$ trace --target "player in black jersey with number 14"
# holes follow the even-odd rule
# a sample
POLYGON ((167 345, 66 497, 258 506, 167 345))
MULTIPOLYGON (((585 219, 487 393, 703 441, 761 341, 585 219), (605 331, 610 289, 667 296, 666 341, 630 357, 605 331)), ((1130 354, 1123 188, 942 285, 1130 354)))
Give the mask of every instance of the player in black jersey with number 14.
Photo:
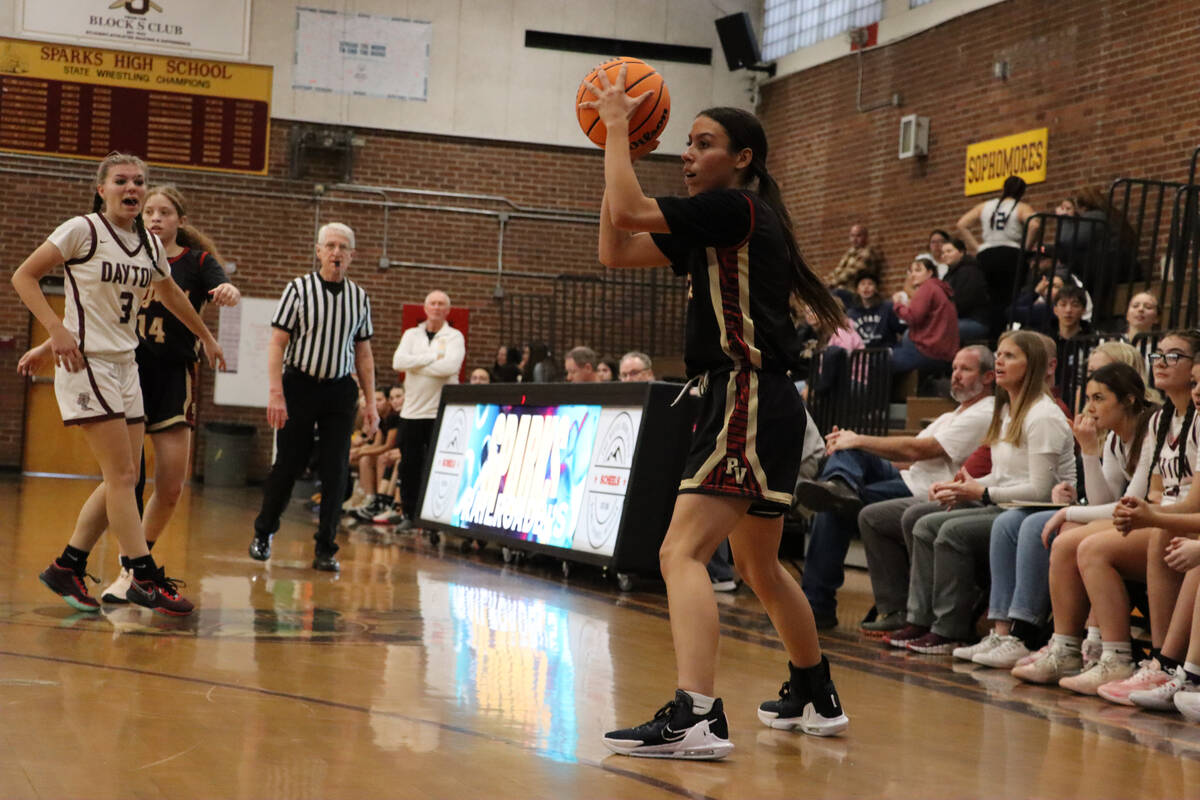
MULTIPOLYGON (((728 537, 741 575, 762 602, 788 653, 790 674, 777 699, 762 703, 756 712, 763 725, 824 736, 841 733, 848 725, 819 645, 813 614, 799 584, 778 560, 783 514, 789 507, 802 455, 806 414, 788 371, 798 368, 799 343, 789 315, 788 299, 793 293, 833 330, 845 324, 841 308, 801 258, 778 187, 766 169, 767 143, 761 124, 751 113, 729 107, 704 110, 694 119, 682 159, 688 198, 644 196, 626 147, 612 146, 604 150, 605 189, 600 222, 600 261, 611 267, 670 267, 690 279, 685 352, 688 376, 699 385, 702 402, 672 519, 659 556, 667 591, 678 676, 676 695, 646 724, 605 734, 604 745, 620 755, 715 760, 732 751, 722 701, 714 696, 719 630, 717 607, 706 565, 718 546, 728 537)), ((628 119, 651 92, 632 99, 624 92, 625 68, 612 84, 602 70, 584 106, 597 109, 612 144, 628 138, 628 119)))

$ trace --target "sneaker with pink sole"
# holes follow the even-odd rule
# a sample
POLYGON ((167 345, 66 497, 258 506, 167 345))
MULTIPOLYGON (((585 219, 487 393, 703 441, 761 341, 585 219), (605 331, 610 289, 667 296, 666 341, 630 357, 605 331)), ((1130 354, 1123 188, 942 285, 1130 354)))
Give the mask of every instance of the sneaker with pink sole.
POLYGON ((1132 704, 1143 709, 1159 711, 1176 711, 1174 700, 1175 695, 1185 687, 1186 677, 1182 667, 1177 667, 1168 674, 1169 679, 1153 688, 1129 692, 1129 699, 1132 704))
POLYGON ((1189 721, 1195 723, 1200 723, 1200 685, 1188 682, 1174 696, 1174 704, 1177 710, 1189 721))
POLYGON ((1130 677, 1136 671, 1132 661, 1126 660, 1113 651, 1102 655, 1099 661, 1089 668, 1077 675, 1063 678, 1058 682, 1061 687, 1082 695, 1096 695, 1099 688, 1103 685, 1130 677))
POLYGON ((1126 679, 1112 682, 1101 686, 1097 689, 1097 694, 1104 699, 1113 703, 1130 706, 1134 705, 1129 696, 1131 692, 1137 691, 1150 690, 1170 681, 1172 675, 1162 669, 1157 659, 1148 659, 1140 662, 1137 671, 1126 679))

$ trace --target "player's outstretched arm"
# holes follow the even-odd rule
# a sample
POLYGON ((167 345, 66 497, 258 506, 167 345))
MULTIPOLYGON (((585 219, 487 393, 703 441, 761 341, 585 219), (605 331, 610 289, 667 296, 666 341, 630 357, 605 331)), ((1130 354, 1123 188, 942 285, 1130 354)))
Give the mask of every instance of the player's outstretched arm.
POLYGON ((57 246, 46 240, 14 272, 11 281, 21 300, 48 332, 56 363, 73 373, 84 367, 83 356, 74 338, 66 329, 61 320, 50 306, 41 289, 40 280, 64 260, 57 246))
POLYGON ((188 299, 173 278, 169 278, 158 282, 155 287, 157 299, 193 333, 198 337, 206 353, 209 365, 216 369, 225 369, 225 362, 222 349, 188 299))

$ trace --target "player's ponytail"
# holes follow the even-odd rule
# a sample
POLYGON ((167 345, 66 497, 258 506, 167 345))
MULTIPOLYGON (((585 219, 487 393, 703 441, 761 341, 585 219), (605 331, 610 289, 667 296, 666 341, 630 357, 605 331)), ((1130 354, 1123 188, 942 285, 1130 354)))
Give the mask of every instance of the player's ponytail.
POLYGON ((753 159, 745 171, 745 184, 756 183, 755 192, 775 213, 781 224, 783 237, 792 265, 792 290, 802 303, 807 305, 827 330, 835 331, 846 326, 847 322, 841 305, 806 263, 795 240, 792 221, 783 201, 779 186, 767 169, 767 140, 760 121, 752 114, 744 110, 730 107, 716 107, 701 111, 699 115, 713 120, 724 128, 730 140, 730 152, 737 153, 744 149, 751 149, 753 159))
POLYGON ((94 196, 92 207, 92 213, 100 212, 103 208, 104 202, 102 197, 97 191, 94 196))

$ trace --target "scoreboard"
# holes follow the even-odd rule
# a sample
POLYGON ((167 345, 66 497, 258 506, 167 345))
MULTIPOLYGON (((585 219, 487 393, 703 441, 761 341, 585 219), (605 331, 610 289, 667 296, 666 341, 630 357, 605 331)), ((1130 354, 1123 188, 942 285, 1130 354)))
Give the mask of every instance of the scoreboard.
POLYGON ((115 150, 136 154, 155 165, 259 174, 267 174, 272 67, 4 38, 0 38, 0 151, 95 159, 115 150))

